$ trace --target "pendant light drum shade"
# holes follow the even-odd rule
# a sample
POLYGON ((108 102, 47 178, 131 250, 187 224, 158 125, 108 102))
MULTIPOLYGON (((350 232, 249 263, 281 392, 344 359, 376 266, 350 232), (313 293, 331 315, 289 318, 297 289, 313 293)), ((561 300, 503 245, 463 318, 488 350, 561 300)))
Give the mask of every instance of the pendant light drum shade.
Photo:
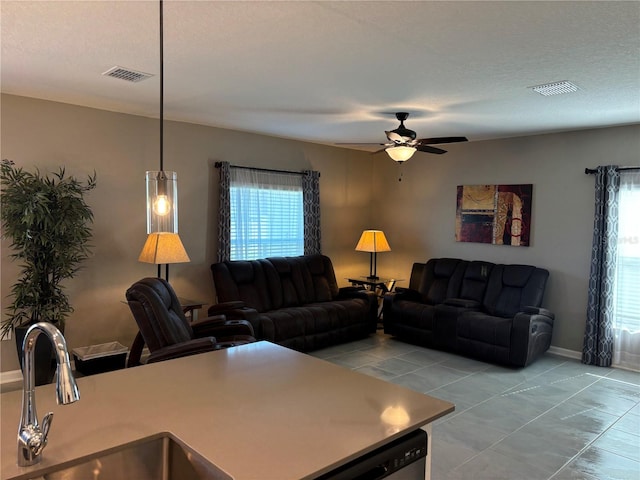
POLYGON ((146 171, 146 199, 147 221, 147 234, 161 232, 178 233, 178 222, 177 173, 170 171, 146 171))

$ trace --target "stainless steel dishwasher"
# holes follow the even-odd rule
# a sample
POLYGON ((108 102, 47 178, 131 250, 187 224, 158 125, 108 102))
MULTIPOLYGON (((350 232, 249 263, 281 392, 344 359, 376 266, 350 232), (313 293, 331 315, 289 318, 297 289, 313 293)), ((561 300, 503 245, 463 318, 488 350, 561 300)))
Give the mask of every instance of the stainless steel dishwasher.
POLYGON ((425 480, 426 457, 428 437, 425 431, 419 429, 396 440, 337 469, 317 478, 317 480, 377 480, 381 479, 394 480, 425 480))

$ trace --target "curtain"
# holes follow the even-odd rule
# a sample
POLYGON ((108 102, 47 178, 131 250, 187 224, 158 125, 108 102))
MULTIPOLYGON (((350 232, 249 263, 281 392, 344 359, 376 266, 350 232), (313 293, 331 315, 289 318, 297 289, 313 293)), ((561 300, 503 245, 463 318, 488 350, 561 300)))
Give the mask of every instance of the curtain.
POLYGON ((582 362, 589 365, 608 366, 612 365, 614 330, 614 295, 617 246, 618 202, 618 193, 620 178, 617 166, 599 166, 596 173, 595 188, 595 205, 594 226, 588 295, 587 317, 582 356, 582 362))
POLYGON ((317 254, 321 253, 321 233, 320 210, 320 200, 319 185, 320 173, 316 171, 305 170, 302 178, 303 194, 304 224, 304 254, 317 254))
POLYGON ((228 162, 220 162, 215 165, 219 167, 220 173, 219 198, 218 225, 218 242, 217 261, 222 262, 230 259, 231 245, 231 220, 230 197, 230 186, 231 182, 230 165, 228 162))
POLYGON ((639 371, 640 367, 640 217, 640 170, 624 170, 620 172, 620 179, 618 199, 618 251, 616 276, 614 326, 614 340, 612 366, 639 371))

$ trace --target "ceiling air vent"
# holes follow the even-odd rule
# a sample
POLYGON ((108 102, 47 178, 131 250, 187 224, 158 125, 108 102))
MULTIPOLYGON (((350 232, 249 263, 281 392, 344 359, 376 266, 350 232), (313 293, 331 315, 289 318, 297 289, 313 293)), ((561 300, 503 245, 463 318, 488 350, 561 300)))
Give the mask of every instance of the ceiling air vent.
POLYGON ((531 87, 534 91, 544 96, 548 96, 569 93, 578 91, 578 87, 572 83, 568 81, 560 81, 558 82, 550 83, 531 87))
POLYGON ((118 66, 115 66, 103 73, 102 75, 111 77, 127 81, 136 83, 144 80, 153 76, 152 74, 145 73, 122 67, 118 66))

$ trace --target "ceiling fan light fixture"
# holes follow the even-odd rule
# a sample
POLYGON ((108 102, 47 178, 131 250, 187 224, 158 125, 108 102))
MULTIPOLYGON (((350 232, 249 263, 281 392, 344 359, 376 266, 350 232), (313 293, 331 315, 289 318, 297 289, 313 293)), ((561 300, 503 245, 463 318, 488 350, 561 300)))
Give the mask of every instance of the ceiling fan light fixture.
POLYGON ((416 151, 416 147, 404 146, 393 146, 385 149, 388 155, 395 161, 401 163, 411 158, 416 151))

